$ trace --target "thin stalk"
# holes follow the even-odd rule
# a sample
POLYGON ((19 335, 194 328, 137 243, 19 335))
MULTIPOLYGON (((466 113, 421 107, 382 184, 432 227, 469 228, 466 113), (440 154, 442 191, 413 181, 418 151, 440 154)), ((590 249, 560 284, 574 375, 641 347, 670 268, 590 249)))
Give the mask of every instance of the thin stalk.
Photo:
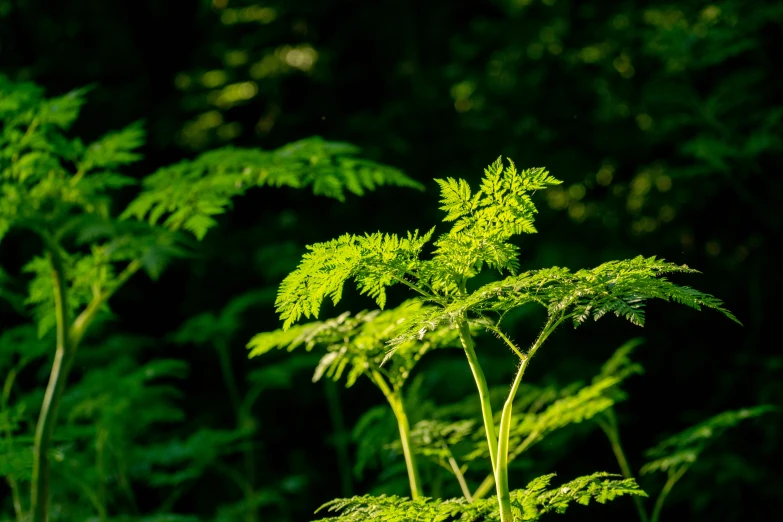
POLYGON ((493 473, 496 473, 496 458, 498 447, 498 441, 495 428, 493 415, 487 382, 475 352, 474 344, 472 339, 467 321, 463 319, 458 324, 458 332, 477 386, 481 403, 482 414, 492 465, 493 473))
POLYGON ((108 515, 105 508, 100 501, 98 495, 87 482, 83 480, 76 475, 70 473, 61 468, 59 474, 64 478, 78 487, 86 498, 93 506, 98 513, 100 520, 108 520, 108 515))
MULTIPOLYGON (((240 390, 232 368, 228 347, 224 339, 219 339, 214 343, 217 353, 221 372, 235 415, 236 426, 241 430, 245 430, 252 421, 248 411, 244 410, 240 390)), ((238 484, 243 492, 245 499, 245 522, 256 522, 258 518, 256 510, 251 507, 255 493, 255 454, 251 437, 246 437, 244 441, 242 460, 245 476, 244 480, 238 484)))
MULTIPOLYGON (((606 422, 599 421, 599 425, 606 435, 609 440, 612 450, 615 456, 624 478, 631 479, 635 478, 625 455, 620 441, 617 420, 612 407, 605 411, 606 422)), ((633 500, 641 522, 648 522, 649 519, 641 497, 633 495, 633 500)))
POLYGON ((215 342, 215 345, 218 356, 220 369, 235 415, 239 416, 241 404, 241 394, 232 369, 228 348, 225 342, 222 339, 215 342))
POLYGON ((445 443, 441 445, 447 453, 447 459, 452 471, 456 477, 462 491, 463 495, 468 502, 473 502, 473 499, 463 473, 450 451, 447 445, 445 443))
POLYGON ((335 434, 335 443, 338 459, 338 467, 341 480, 341 492, 344 497, 349 497, 353 496, 353 486, 348 444, 348 433, 346 429, 342 409, 340 403, 337 387, 333 380, 327 379, 325 383, 326 395, 328 408, 332 424, 335 434))
POLYGON ((443 304, 443 300, 433 294, 431 294, 425 291, 418 286, 411 283, 402 277, 398 277, 394 274, 390 274, 392 278, 405 285, 430 300, 443 304))
POLYGON ((498 499, 500 508, 501 522, 513 522, 513 515, 511 511, 510 496, 508 481, 508 460, 511 419, 513 406, 513 400, 521 382, 526 368, 530 359, 530 356, 523 358, 521 362, 506 401, 504 405, 501 418, 498 449, 496 476, 496 486, 498 499))
MULTIPOLYGON (((524 441, 520 444, 509 454, 508 459, 509 463, 513 461, 531 445, 536 441, 540 433, 539 431, 534 431, 527 436, 524 441)), ((480 499, 490 492, 495 484, 495 478, 493 474, 488 474, 473 494, 473 499, 480 499)))
POLYGON ((542 332, 521 362, 502 412, 498 445, 497 466, 495 471, 497 494, 500 508, 501 522, 513 522, 513 515, 511 511, 510 496, 508 481, 508 454, 511 422, 514 398, 530 360, 548 337, 563 320, 563 316, 558 319, 550 317, 542 332))
POLYGON ((389 403, 393 411, 396 418, 400 434, 400 438, 407 469, 411 492, 412 499, 416 499, 423 496, 420 477, 417 462, 412 450, 412 445, 409 422, 404 407, 401 395, 399 390, 391 390, 383 377, 377 370, 373 369, 370 374, 371 378, 381 390, 389 403))
POLYGON ((70 325, 68 306, 68 288, 59 244, 48 233, 44 232, 40 235, 44 242, 50 262, 52 272, 56 325, 56 346, 54 359, 35 432, 32 480, 31 481, 31 522, 48 522, 50 465, 49 452, 60 403, 78 346, 103 305, 119 287, 141 268, 141 263, 137 260, 132 261, 118 277, 113 287, 95 296, 82 313, 70 325))
POLYGON ((107 518, 106 503, 105 470, 105 451, 106 441, 108 434, 105 429, 99 428, 96 440, 96 473, 98 480, 96 495, 96 499, 101 508, 99 511, 99 518, 100 522, 106 522, 107 518))
POLYGON ((95 296, 83 311, 76 317, 70 330, 71 344, 76 348, 81 341, 102 307, 121 286, 143 266, 139 260, 134 260, 128 264, 124 270, 118 276, 112 288, 106 290, 95 296))
POLYGON ((674 485, 685 473, 688 469, 688 466, 683 466, 674 472, 669 474, 668 478, 656 501, 650 518, 651 522, 659 522, 660 513, 662 509, 664 502, 674 485))
MULTIPOLYGON (((18 482, 15 478, 9 475, 6 479, 12 494, 12 500, 15 516, 18 522, 23 522, 24 518, 24 514, 18 482)), ((24 363, 24 361, 10 370, 4 383, 2 394, 0 398, 0 413, 5 412, 8 404, 12 387, 19 370, 24 363)), ((13 435, 10 425, 5 424, 5 435, 9 445, 9 449, 13 450, 13 435)))
POLYGON ((59 250, 59 245, 47 244, 52 272, 56 322, 56 351, 35 434, 34 445, 34 457, 31 490, 31 506, 32 522, 48 522, 49 486, 50 469, 49 454, 54 427, 59 407, 59 402, 65 388, 68 374, 72 365, 75 352, 75 345, 71 343, 68 316, 68 290, 65 278, 64 265, 59 250))

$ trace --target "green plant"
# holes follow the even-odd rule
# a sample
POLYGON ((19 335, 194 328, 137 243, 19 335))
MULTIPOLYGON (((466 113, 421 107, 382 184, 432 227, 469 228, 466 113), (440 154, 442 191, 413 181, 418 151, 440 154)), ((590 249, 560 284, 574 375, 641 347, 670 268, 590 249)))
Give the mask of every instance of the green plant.
MULTIPOLYGON (((135 179, 116 173, 117 169, 141 159, 138 150, 146 137, 139 122, 109 134, 88 145, 66 133, 85 102, 86 88, 48 99, 35 84, 13 82, 0 75, 0 241, 12 227, 29 231, 39 238, 44 251, 23 268, 32 277, 26 302, 32 309, 41 339, 55 331, 54 359, 34 435, 29 512, 32 522, 49 520, 50 465, 53 439, 61 400, 77 351, 94 324, 109 315, 108 301, 137 271, 144 270, 153 278, 158 277, 170 259, 190 253, 183 229, 200 239, 217 224, 215 216, 226 211, 232 199, 257 186, 313 187, 313 192, 343 200, 345 191, 359 194, 385 184, 415 187, 419 185, 397 170, 354 157, 356 147, 310 138, 269 152, 226 147, 159 170, 143 179, 143 189, 116 219, 111 207, 114 190, 136 184, 135 179)), ((25 517, 16 471, 8 473, 17 519, 25 517)), ((16 426, 13 415, 2 424, 7 434, 13 432, 16 426)), ((9 377, 4 403, 8 400, 15 380, 9 377)))
POLYGON ((442 329, 422 341, 411 340, 398 346, 395 357, 388 364, 384 365, 390 333, 401 323, 413 315, 421 312, 422 305, 421 301, 409 301, 392 310, 363 311, 351 317, 347 312, 332 320, 298 325, 288 329, 258 334, 248 344, 251 357, 265 354, 271 350, 284 348, 290 351, 302 346, 309 351, 316 346, 323 346, 327 352, 320 360, 313 376, 314 383, 325 376, 336 381, 345 375, 347 388, 352 386, 360 376, 365 376, 382 392, 396 419, 402 451, 405 459, 411 495, 414 500, 423 495, 419 469, 412 446, 409 417, 406 411, 403 389, 416 363, 431 349, 458 346, 458 337, 453 329, 442 329))
MULTIPOLYGON (((441 328, 456 328, 477 386, 486 440, 496 486, 498 512, 503 522, 514 521, 508 471, 514 400, 530 360, 559 325, 568 320, 576 327, 612 313, 642 327, 645 301, 655 298, 681 303, 696 309, 712 308, 737 321, 718 299, 688 287, 678 286, 664 277, 669 274, 692 273, 696 270, 650 257, 608 262, 593 269, 571 270, 556 267, 519 273, 518 247, 509 241, 514 235, 536 232, 533 223, 536 209, 531 199, 532 192, 560 183, 541 168, 518 171, 512 161, 505 168, 500 158, 486 169, 480 188, 475 194, 465 180, 436 180, 441 188, 442 208, 447 214, 443 221, 455 222, 451 229, 434 240, 432 257, 423 260, 422 251, 432 237, 435 229, 421 235, 417 230, 402 237, 389 234, 344 235, 329 242, 311 245, 296 270, 289 274, 280 285, 276 306, 286 330, 303 317, 317 316, 324 299, 329 298, 336 304, 341 298, 345 281, 354 280, 361 293, 371 296, 382 309, 386 303, 386 287, 401 283, 417 293, 419 299, 427 304, 396 327, 386 358, 393 358, 397 349, 414 340, 423 340, 441 328), (476 354, 471 326, 484 328, 497 335, 518 358, 517 372, 503 407, 499 425, 495 425, 488 385, 476 354), (545 308, 548 316, 541 332, 526 352, 519 348, 501 328, 502 319, 513 309, 536 304, 545 308), (505 278, 471 290, 467 284, 485 268, 512 274, 505 278)), ((625 479, 619 489, 625 493, 643 495, 632 479, 625 479)), ((336 503, 338 509, 352 503, 336 503)))

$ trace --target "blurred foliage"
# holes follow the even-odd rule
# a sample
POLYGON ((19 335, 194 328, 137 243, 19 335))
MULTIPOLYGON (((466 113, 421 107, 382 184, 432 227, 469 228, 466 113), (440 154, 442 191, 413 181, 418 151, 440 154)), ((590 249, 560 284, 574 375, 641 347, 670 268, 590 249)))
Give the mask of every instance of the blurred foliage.
MULTIPOLYGON (((206 470, 171 497, 173 512, 199 513, 197 517, 140 516, 136 520, 242 520, 245 499, 220 473, 243 469, 243 449, 217 434, 238 429, 214 350, 195 350, 167 335, 190 318, 209 314, 221 322, 221 306, 252 288, 266 289, 271 297, 239 318, 233 334, 222 336, 241 393, 268 384, 253 408, 254 439, 259 512, 277 520, 306 520, 325 499, 348 495, 335 478, 334 438, 322 437, 333 425, 324 399, 303 369, 315 363, 274 353, 247 363, 244 342, 257 332, 278 328, 271 305, 275 286, 295 265, 305 246, 345 231, 402 231, 436 219, 433 177, 476 179, 477 170, 502 152, 523 164, 546 165, 563 184, 545 191, 537 226, 552 233, 525 239, 523 267, 558 265, 577 269, 631 254, 657 255, 702 271, 700 286, 721 297, 745 327, 650 306, 666 328, 643 331, 647 341, 636 355, 648 373, 625 386, 630 400, 614 407, 632 469, 639 469, 645 450, 669 434, 724 410, 764 403, 783 404, 783 358, 772 336, 780 289, 781 218, 776 198, 781 192, 783 81, 777 49, 783 45, 783 5, 779 2, 656 0, 647 3, 558 0, 427 1, 209 0, 188 3, 0 0, 0 64, 8 79, 34 81, 56 96, 91 83, 90 104, 72 130, 88 143, 144 117, 148 138, 143 158, 123 171, 134 180, 190 154, 225 145, 271 150, 310 135, 359 145, 370 159, 396 166, 428 187, 424 194, 392 188, 343 205, 286 190, 252 192, 236 202, 232 213, 216 217, 216 234, 207 235, 197 260, 172 266, 159 282, 135 281, 115 297, 116 320, 102 326, 101 336, 124 331, 155 339, 155 347, 121 352, 126 363, 106 374, 121 381, 155 359, 187 360, 190 373, 164 381, 180 390, 181 421, 149 425, 147 432, 128 431, 141 445, 179 441, 183 457, 174 467, 206 470), (189 459, 186 449, 222 442, 238 453, 206 449, 201 464, 189 459), (207 427, 216 431, 207 439, 189 438, 207 427), (206 465, 218 454, 224 471, 206 465)), ((781 478, 771 467, 783 436, 779 415, 767 415, 716 440, 669 496, 663 518, 751 520, 781 509, 781 478)), ((29 274, 17 275, 38 250, 38 243, 11 230, 0 245, 0 329, 12 344, 0 344, 0 379, 18 374, 18 389, 41 396, 43 348, 17 343, 18 329, 29 274)), ((593 469, 613 470, 612 451, 598 430, 569 435, 558 430, 516 463, 511 476, 519 485, 555 469, 565 479, 593 469)), ((579 340, 562 331, 529 377, 538 387, 558 389, 591 373, 632 331, 594 326, 593 335, 579 340)), ((435 405, 456 404, 473 390, 458 352, 444 351, 423 359, 410 380, 407 407, 414 418, 427 418, 435 405)), ((387 449, 355 486, 357 492, 405 494, 395 450, 387 449)), ((355 392, 338 394, 349 427, 382 399, 359 380, 355 392)), ((354 452, 394 440, 395 423, 359 424, 354 452)), ((168 495, 130 479, 140 513, 154 513, 168 495)), ((481 359, 490 380, 509 377, 508 353, 499 348, 486 350, 481 359)), ((515 338, 533 338, 535 311, 507 316, 515 338)), ((105 467, 117 507, 133 509, 111 458, 105 467)), ((447 470, 422 470, 437 494, 455 495, 447 470)), ((112 360, 88 358, 85 350, 73 381, 113 366, 112 360)), ((0 416, 0 424, 28 429, 35 407, 0 416)), ((84 464, 97 450, 83 433, 68 456, 84 464)), ((622 499, 602 511, 606 519, 628 520, 632 507, 622 499)), ((12 511, 13 500, 0 488, 0 520, 12 511)), ((367 307, 348 293, 339 312, 367 307)), ((644 488, 656 492, 656 475, 640 478, 644 488)), ((87 496, 79 493, 79 509, 94 515, 87 496)), ((400 303, 402 296, 390 291, 389 302, 400 303)), ((575 507, 564 518, 586 514, 575 507)), ((91 488, 96 476, 83 474, 91 488)))

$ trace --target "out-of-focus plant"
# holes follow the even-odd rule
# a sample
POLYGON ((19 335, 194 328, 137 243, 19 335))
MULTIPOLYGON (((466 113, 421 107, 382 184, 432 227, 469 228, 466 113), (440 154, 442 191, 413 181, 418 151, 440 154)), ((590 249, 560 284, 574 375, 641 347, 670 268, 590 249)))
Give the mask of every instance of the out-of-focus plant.
MULTIPOLYGON (((354 157, 356 147, 311 138, 271 151, 225 148, 159 170, 144 179, 142 190, 116 219, 111 208, 113 190, 137 183, 134 179, 117 173, 117 169, 139 160, 138 148, 144 143, 144 132, 139 122, 107 135, 88 145, 66 133, 85 102, 85 89, 50 99, 33 83, 19 83, 0 77, 0 241, 12 227, 32 232, 40 241, 44 252, 25 265, 24 272, 32 275, 26 303, 31 306, 40 338, 55 331, 54 358, 34 437, 29 512, 32 522, 49 521, 50 464, 60 402, 78 349, 95 322, 107 316, 109 299, 138 271, 143 270, 156 279, 171 258, 188 254, 187 242, 180 231, 186 231, 200 239, 218 223, 214 217, 226 211, 233 198, 256 186, 312 186, 313 192, 343 200, 345 190, 358 194, 384 184, 419 186, 397 170, 354 157)), ((16 472, 9 472, 14 499, 21 499, 16 472)), ((26 510, 15 500, 16 518, 25 517, 26 510)), ((8 433, 17 425, 7 421, 8 433)), ((14 382, 10 379, 7 400, 14 382)))

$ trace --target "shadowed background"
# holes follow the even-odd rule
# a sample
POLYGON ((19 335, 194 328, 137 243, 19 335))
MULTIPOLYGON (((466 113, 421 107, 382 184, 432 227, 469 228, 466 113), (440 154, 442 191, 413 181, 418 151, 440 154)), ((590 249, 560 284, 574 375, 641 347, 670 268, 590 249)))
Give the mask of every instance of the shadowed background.
MULTIPOLYGON (((176 262, 157 283, 139 276, 118 294, 112 308, 118 317, 104 330, 153 338, 133 355, 141 360, 167 356, 188 362, 189 375, 177 383, 185 420, 158 428, 150 438, 183 437, 200 427, 233 428, 225 387, 210 349, 172 342, 170 334, 192 315, 218 311, 243 291, 263 289, 267 296, 246 313, 229 340, 232 365, 242 383, 247 372, 286 359, 285 353, 248 361, 244 344, 254 333, 279 327, 273 305, 276 284, 295 266, 306 245, 348 232, 424 230, 440 222, 434 177, 461 177, 476 182, 484 168, 502 153, 522 167, 545 166, 564 184, 536 196, 538 235, 521 238, 523 269, 557 265, 576 269, 638 254, 655 255, 701 270, 703 275, 676 279, 720 297, 745 325, 741 328, 715 314, 650 303, 644 330, 610 319, 574 332, 564 327, 538 357, 526 378, 541 383, 587 380, 619 344, 636 335, 646 339, 636 355, 648 372, 627 384, 631 399, 618 406, 623 439, 632 467, 639 468, 644 450, 665 436, 726 409, 783 401, 783 359, 773 333, 781 287, 780 257, 772 252, 780 242, 783 141, 783 77, 777 50, 783 47, 783 4, 775 2, 496 0, 486 2, 303 0, 260 2, 233 0, 158 2, 57 2, 0 0, 0 67, 12 79, 37 81, 53 96, 87 84, 95 86, 73 134, 89 139, 142 118, 150 135, 142 161, 129 168, 139 178, 166 164, 224 144, 270 149, 311 135, 358 144, 367 158, 398 167, 427 186, 425 193, 392 187, 343 203, 288 189, 259 189, 242 198, 200 246, 197 259, 176 262)), ((322 383, 311 384, 308 364, 288 368, 287 385, 264 391, 254 410, 257 484, 269 494, 259 509, 266 520, 306 520, 322 502, 351 492, 406 493, 406 479, 398 456, 347 480, 334 446, 341 431, 334 412, 340 412, 348 431, 366 409, 383 401, 365 382, 335 394, 322 383)), ((779 414, 737 428, 715 443, 673 492, 663 519, 753 520, 780 507, 781 478, 770 465, 782 435, 779 414)), ((535 448, 545 466, 512 470, 512 488, 539 473, 556 471, 562 479, 617 465, 599 430, 586 430, 563 446, 535 448)), ((205 465, 203 473, 186 481, 173 509, 208 520, 237 497, 215 466, 205 465)), ((420 369, 427 397, 438 403, 458 400, 473 390, 460 352, 437 354, 420 369)), ((489 336, 478 341, 491 383, 510 383, 514 360, 489 336)), ((40 246, 14 233, 0 247, 0 265, 12 275, 40 246)), ((157 489, 136 486, 139 511, 152 511, 162 502, 157 489)), ((608 520, 634 517, 630 500, 600 508, 608 520)), ((535 336, 539 322, 520 320, 511 328, 522 345, 535 336)), ((350 290, 338 311, 371 308, 373 303, 350 290)), ((24 319, 0 303, 0 329, 18 324, 24 319)), ((32 373, 22 382, 32 390, 45 376, 32 373)), ((657 492, 662 482, 647 476, 641 485, 657 492)), ((586 513, 574 506, 566 519, 586 513)))

